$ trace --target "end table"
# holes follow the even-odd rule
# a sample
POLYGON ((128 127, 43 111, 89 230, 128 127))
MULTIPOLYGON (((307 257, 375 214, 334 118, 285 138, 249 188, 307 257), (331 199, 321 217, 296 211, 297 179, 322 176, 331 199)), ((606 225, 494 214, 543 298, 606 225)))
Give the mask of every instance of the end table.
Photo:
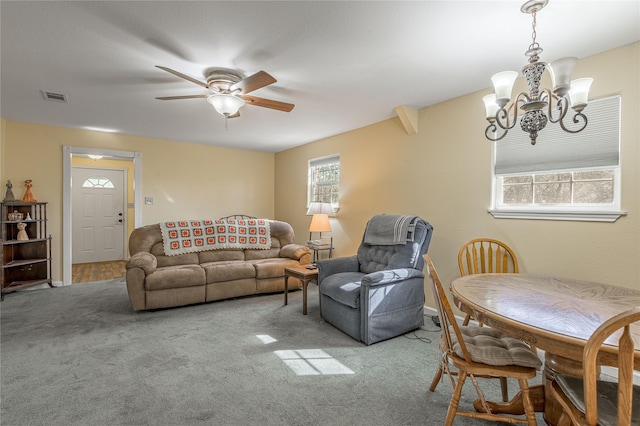
POLYGON ((300 266, 290 267, 286 267, 284 271, 284 305, 288 305, 288 278, 293 277, 298 279, 302 282, 303 288, 303 315, 307 315, 307 286, 309 282, 318 278, 318 272, 317 268, 313 269, 308 269, 305 264, 300 266))

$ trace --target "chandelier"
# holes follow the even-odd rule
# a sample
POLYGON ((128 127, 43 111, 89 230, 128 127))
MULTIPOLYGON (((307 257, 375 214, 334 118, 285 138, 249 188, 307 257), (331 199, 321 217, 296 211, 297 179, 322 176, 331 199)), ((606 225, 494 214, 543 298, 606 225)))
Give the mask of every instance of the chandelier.
POLYGON ((486 118, 489 123, 485 131, 485 136, 493 142, 505 137, 509 130, 517 123, 518 107, 525 112, 520 119, 520 126, 523 131, 529 133, 531 144, 535 145, 538 132, 546 127, 548 122, 558 123, 565 132, 578 133, 587 126, 587 117, 582 113, 588 102, 588 94, 593 78, 583 78, 571 81, 571 74, 577 61, 575 57, 562 58, 547 64, 538 60, 543 50, 536 41, 536 13, 548 4, 548 0, 530 0, 522 5, 521 11, 532 15, 532 42, 525 54, 529 59, 529 63, 523 67, 522 73, 527 79, 529 93, 520 92, 512 103, 511 94, 518 73, 514 71, 506 71, 495 74, 491 78, 496 93, 482 97, 486 110, 486 118), (551 77, 553 89, 540 88, 542 74, 548 66, 551 77), (570 106, 575 113, 572 122, 578 127, 571 129, 567 128, 564 121, 570 106))

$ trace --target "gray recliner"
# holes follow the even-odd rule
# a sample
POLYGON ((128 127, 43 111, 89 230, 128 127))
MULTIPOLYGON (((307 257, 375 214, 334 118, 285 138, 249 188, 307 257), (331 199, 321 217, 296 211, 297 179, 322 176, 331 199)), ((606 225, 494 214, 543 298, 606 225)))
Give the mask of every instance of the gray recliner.
POLYGON ((427 252, 433 229, 431 225, 417 216, 377 215, 369 220, 356 256, 318 260, 318 279, 321 315, 324 320, 354 338, 368 345, 397 336, 416 329, 423 325, 424 290, 423 255, 427 252))

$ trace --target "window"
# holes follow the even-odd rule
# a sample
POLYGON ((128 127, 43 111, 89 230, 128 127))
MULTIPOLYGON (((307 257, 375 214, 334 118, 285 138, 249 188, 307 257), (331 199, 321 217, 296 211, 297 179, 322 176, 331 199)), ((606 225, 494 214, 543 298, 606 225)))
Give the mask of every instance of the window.
MULTIPOLYGON (((614 221, 625 212, 620 212, 620 96, 615 96, 592 101, 585 111, 589 121, 586 129, 579 133, 571 134, 564 132, 559 125, 551 123, 542 131, 535 146, 530 145, 528 134, 516 127, 502 140, 495 142, 494 185, 491 214, 499 218, 519 218, 569 220, 614 221)), ((570 113, 567 121, 571 121, 570 113)))
POLYGON ((339 154, 329 156, 310 160, 308 170, 308 205, 312 202, 327 202, 337 206, 339 201, 338 197, 339 193, 340 161, 339 154))
POLYGON ((105 177, 97 176, 93 176, 86 179, 83 183, 81 187, 86 188, 113 189, 114 187, 113 183, 109 179, 105 177))

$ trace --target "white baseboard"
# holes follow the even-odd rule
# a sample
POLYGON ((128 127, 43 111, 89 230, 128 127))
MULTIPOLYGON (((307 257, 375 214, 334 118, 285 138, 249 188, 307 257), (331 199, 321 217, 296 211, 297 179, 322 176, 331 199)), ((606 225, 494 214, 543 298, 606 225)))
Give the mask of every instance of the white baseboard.
MULTIPOLYGON (((22 289, 21 291, 25 290, 29 291, 32 290, 43 289, 47 289, 51 288, 47 283, 43 283, 43 284, 36 285, 22 289)), ((61 287, 65 284, 61 281, 53 281, 52 284, 55 287, 61 287)))

